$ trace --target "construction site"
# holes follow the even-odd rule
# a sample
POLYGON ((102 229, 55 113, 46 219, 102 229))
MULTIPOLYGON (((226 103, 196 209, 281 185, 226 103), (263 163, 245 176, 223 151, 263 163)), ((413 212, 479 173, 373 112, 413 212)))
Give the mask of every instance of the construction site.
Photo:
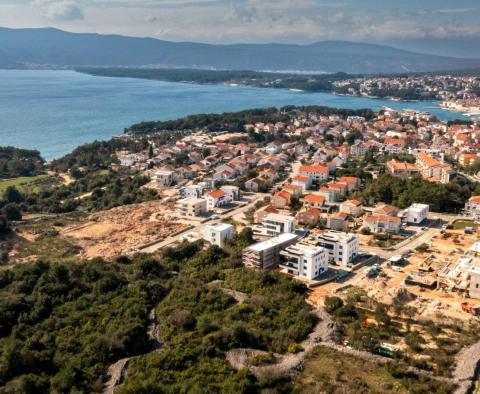
POLYGON ((464 230, 440 230, 431 240, 402 255, 382 259, 377 272, 373 275, 367 275, 365 271, 356 272, 340 282, 332 282, 312 290, 309 300, 318 305, 322 305, 325 298, 336 294, 346 288, 357 287, 366 291, 369 297, 388 305, 393 305, 398 296, 399 292, 407 291, 410 296, 406 303, 410 306, 415 307, 419 316, 428 317, 436 317, 441 316, 463 319, 467 319, 476 313, 476 306, 480 304, 480 294, 477 289, 480 275, 480 242, 478 242, 478 233, 467 234, 464 230))

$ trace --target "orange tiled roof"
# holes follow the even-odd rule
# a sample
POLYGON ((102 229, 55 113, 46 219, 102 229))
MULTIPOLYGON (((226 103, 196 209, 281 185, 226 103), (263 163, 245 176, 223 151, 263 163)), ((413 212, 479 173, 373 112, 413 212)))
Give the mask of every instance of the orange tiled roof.
POLYGON ((223 190, 214 190, 216 191, 209 192, 208 195, 214 198, 218 198, 223 197, 227 195, 223 190))
POLYGON ((325 201, 325 197, 320 195, 310 194, 306 196, 305 195, 304 201, 307 202, 318 203, 322 203, 322 205, 325 201))
POLYGON ((318 165, 303 165, 305 166, 301 166, 299 170, 300 173, 319 173, 328 174, 329 171, 327 167, 318 165))

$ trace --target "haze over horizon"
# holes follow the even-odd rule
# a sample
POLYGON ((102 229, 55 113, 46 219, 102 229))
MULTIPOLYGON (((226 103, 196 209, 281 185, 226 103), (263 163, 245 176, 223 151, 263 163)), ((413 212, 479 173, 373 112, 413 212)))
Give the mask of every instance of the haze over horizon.
POLYGON ((419 52, 458 57, 480 57, 480 27, 477 22, 480 17, 480 4, 474 0, 459 0, 454 2, 445 0, 405 0, 400 7, 397 1, 383 0, 380 7, 377 0, 366 0, 361 2, 322 0, 204 0, 200 1, 176 0, 0 0, 0 26, 12 28, 51 27, 74 32, 83 32, 157 38, 162 40, 219 43, 287 43, 306 44, 318 41, 335 40, 376 43, 419 52))

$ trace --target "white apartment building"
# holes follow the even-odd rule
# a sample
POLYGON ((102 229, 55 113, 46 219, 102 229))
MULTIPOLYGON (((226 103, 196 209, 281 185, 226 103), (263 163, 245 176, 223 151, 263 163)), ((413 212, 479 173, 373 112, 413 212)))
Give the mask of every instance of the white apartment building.
POLYGON ((266 231, 266 235, 271 236, 276 236, 283 233, 295 233, 295 218, 291 216, 283 215, 274 213, 270 213, 264 217, 262 221, 262 225, 266 231))
POLYGON ((329 260, 345 268, 352 266, 352 262, 358 254, 359 248, 359 242, 357 234, 352 234, 334 231, 328 231, 317 237, 317 245, 327 249, 329 254, 329 260))
POLYGON ((181 199, 177 201, 176 206, 177 212, 180 217, 185 218, 192 218, 197 217, 206 212, 207 206, 207 201, 203 198, 189 197, 187 198, 181 199))
POLYGON ((307 245, 302 243, 298 243, 290 246, 280 252, 280 260, 279 267, 287 270, 287 273, 311 280, 317 277, 328 270, 328 265, 329 253, 325 248, 317 246, 307 245))
POLYGON ((234 235, 234 226, 230 224, 224 223, 219 223, 215 224, 207 224, 203 226, 203 239, 213 245, 216 245, 220 247, 224 247, 227 240, 232 239, 234 235))
POLYGON ((429 205, 425 204, 414 203, 410 207, 406 209, 404 214, 407 223, 418 224, 423 222, 427 218, 429 211, 429 205))
POLYGON ((173 185, 174 183, 174 172, 172 171, 159 171, 155 172, 154 177, 158 186, 161 187, 168 187, 173 185))
POLYGON ((226 193, 228 198, 231 200, 229 201, 236 201, 240 199, 240 188, 236 186, 235 186, 225 185, 227 186, 222 186, 220 189, 226 193))
POLYGON ((242 261, 245 266, 260 269, 267 269, 274 268, 278 266, 281 251, 295 242, 298 238, 298 236, 292 233, 283 233, 278 236, 262 242, 254 244, 244 249, 242 261))
POLYGON ((190 185, 186 186, 181 189, 182 196, 185 198, 192 197, 196 198, 200 198, 203 196, 205 189, 203 185, 196 184, 194 185, 190 185))

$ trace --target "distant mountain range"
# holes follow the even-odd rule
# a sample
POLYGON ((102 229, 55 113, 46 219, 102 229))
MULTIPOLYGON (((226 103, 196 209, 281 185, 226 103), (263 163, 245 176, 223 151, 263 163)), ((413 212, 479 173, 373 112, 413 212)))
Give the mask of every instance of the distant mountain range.
POLYGON ((14 29, 0 28, 0 68, 81 67, 85 66, 108 67, 149 67, 219 69, 226 70, 264 70, 283 71, 288 70, 303 71, 365 73, 391 73, 460 70, 480 67, 480 59, 455 58, 417 53, 380 45, 339 41, 325 41, 307 45, 275 44, 251 44, 215 45, 186 42, 171 42, 148 38, 138 38, 113 35, 86 34, 72 33, 50 28, 40 29, 14 29))

